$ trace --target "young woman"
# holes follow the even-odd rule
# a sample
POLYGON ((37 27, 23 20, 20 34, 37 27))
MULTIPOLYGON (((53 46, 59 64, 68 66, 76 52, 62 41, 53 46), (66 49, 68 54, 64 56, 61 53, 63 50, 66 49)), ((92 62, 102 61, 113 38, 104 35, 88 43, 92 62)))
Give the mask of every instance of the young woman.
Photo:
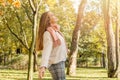
POLYGON ((39 69, 39 76, 41 79, 44 75, 46 69, 48 69, 52 76, 53 80, 66 80, 65 75, 65 63, 67 55, 67 49, 64 38, 63 37, 63 36, 60 31, 60 27, 57 23, 57 19, 58 20, 54 15, 53 13, 48 11, 48 12, 43 13, 41 17, 40 22, 39 28, 38 35, 36 43, 36 51, 43 50, 42 53, 41 65, 39 69))

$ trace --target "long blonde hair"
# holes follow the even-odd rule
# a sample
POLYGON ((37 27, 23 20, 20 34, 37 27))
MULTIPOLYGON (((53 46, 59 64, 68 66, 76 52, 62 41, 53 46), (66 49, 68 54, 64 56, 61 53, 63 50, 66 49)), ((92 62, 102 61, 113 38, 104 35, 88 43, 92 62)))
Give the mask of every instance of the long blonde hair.
POLYGON ((49 13, 52 13, 49 11, 47 12, 46 12, 42 14, 40 19, 39 28, 36 40, 36 51, 42 50, 43 48, 43 35, 46 30, 47 27, 50 26, 50 20, 49 13))

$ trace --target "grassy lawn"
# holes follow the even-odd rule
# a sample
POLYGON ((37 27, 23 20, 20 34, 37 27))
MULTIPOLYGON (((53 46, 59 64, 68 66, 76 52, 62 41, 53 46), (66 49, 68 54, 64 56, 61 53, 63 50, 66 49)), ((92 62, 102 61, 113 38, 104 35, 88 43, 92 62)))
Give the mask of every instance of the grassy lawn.
MULTIPOLYGON (((120 80, 120 79, 112 78, 113 79, 107 78, 107 73, 106 69, 100 68, 79 68, 78 67, 76 76, 72 77, 68 76, 67 77, 66 76, 67 80, 120 80)), ((0 69, 0 80, 26 80, 27 75, 27 71, 23 70, 25 71, 19 70, 14 70, 0 69)), ((43 80, 52 80, 49 72, 47 71, 45 74, 45 76, 43 80)), ((34 80, 39 80, 38 77, 38 72, 35 72, 34 75, 34 80)))

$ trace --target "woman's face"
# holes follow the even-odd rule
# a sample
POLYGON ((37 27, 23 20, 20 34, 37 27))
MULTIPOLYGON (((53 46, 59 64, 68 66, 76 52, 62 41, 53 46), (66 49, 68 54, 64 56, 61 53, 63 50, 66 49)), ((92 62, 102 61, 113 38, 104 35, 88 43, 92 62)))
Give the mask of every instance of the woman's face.
POLYGON ((57 22, 58 20, 56 16, 51 12, 49 12, 50 23, 53 24, 57 22))

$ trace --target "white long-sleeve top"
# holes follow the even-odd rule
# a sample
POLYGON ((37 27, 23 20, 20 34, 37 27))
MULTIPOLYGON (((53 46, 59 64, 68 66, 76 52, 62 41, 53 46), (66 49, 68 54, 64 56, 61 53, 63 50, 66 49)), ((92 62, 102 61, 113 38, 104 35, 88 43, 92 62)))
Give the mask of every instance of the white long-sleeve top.
POLYGON ((61 61, 65 61, 67 56, 67 51, 65 41, 63 37, 57 32, 56 33, 56 34, 60 40, 61 41, 61 45, 57 46, 58 47, 53 47, 53 40, 51 34, 47 31, 45 31, 43 37, 43 49, 42 53, 41 66, 42 68, 43 66, 47 68, 52 64, 55 64, 60 62, 61 61))

